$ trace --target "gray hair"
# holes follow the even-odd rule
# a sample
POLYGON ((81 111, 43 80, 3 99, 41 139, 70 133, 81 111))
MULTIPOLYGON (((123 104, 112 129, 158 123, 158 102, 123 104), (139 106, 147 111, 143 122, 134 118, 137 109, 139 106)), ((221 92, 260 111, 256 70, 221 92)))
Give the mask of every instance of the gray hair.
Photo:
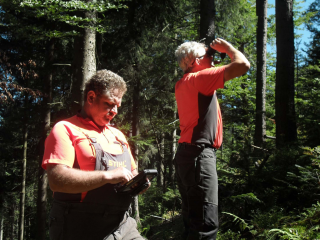
POLYGON ((125 93, 127 89, 126 84, 122 77, 108 70, 104 69, 105 70, 99 70, 85 83, 84 98, 86 102, 87 94, 90 90, 94 91, 97 96, 100 97, 100 96, 104 90, 108 95, 112 89, 119 89, 123 94, 125 93))
POLYGON ((191 42, 186 42, 182 44, 176 49, 175 54, 178 63, 181 69, 185 72, 192 66, 190 65, 195 59, 195 58, 200 56, 200 50, 204 49, 205 48, 205 44, 196 42, 194 41, 189 41, 191 42))

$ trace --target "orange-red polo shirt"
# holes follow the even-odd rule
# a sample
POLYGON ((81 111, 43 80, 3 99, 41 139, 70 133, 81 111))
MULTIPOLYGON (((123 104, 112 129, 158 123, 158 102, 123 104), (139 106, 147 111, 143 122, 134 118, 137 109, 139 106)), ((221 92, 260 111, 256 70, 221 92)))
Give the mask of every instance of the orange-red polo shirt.
POLYGON ((208 144, 218 149, 221 146, 223 137, 221 111, 216 94, 216 90, 224 87, 224 76, 225 66, 219 67, 208 68, 198 72, 185 74, 176 84, 175 89, 175 93, 178 109, 180 124, 180 128, 181 132, 179 142, 180 143, 184 142, 196 144, 208 144))
POLYGON ((123 152, 120 144, 117 142, 116 137, 125 143, 129 151, 131 159, 131 169, 133 170, 137 168, 133 158, 127 141, 123 133, 117 129, 107 125, 101 131, 95 124, 95 123, 88 119, 84 119, 79 116, 74 116, 58 123, 57 122, 45 142, 45 150, 43 158, 42 167, 46 169, 47 164, 63 164, 71 168, 74 166, 76 157, 81 170, 93 171, 95 168, 95 152, 94 147, 90 144, 90 140, 86 137, 86 133, 90 138, 92 137, 96 138, 98 143, 101 145, 104 151, 114 154, 118 154, 123 152))

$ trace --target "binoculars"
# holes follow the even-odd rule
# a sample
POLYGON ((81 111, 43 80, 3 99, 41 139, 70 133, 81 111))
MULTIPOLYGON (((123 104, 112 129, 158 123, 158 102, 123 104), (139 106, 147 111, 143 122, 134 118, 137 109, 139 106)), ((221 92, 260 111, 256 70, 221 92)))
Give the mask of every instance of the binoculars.
MULTIPOLYGON (((210 45, 206 45, 207 51, 206 50, 206 55, 211 56, 213 56, 213 59, 216 52, 217 54, 217 51, 216 50, 211 48, 210 45)), ((226 53, 219 53, 220 55, 221 60, 222 60, 226 57, 226 53)), ((205 38, 204 38, 199 41, 200 43, 205 41, 207 39, 205 38)), ((222 37, 219 38, 223 39, 222 37)))
MULTIPOLYGON (((206 46, 207 48, 206 54, 209 56, 213 56, 213 58, 216 52, 217 54, 217 51, 209 46, 206 46)), ((222 60, 226 57, 226 53, 219 53, 220 55, 221 60, 222 60)))

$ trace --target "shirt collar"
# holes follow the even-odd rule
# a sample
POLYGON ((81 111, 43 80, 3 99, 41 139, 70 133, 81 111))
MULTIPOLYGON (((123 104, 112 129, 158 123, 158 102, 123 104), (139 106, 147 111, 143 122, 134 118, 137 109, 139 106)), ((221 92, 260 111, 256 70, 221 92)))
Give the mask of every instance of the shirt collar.
POLYGON ((80 111, 78 111, 77 115, 76 115, 81 122, 87 125, 90 125, 101 132, 102 131, 108 129, 109 129, 108 125, 105 125, 102 130, 90 119, 87 117, 88 118, 83 118, 83 117, 80 113, 80 111))

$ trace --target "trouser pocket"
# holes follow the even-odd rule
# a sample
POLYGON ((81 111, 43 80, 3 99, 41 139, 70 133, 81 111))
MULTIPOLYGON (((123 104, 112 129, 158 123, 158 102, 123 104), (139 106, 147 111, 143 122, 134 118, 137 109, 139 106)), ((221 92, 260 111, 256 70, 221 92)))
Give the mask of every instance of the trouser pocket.
POLYGON ((128 217, 124 223, 116 230, 107 237, 103 239, 106 240, 144 240, 144 238, 142 237, 137 229, 137 224, 135 220, 133 219, 134 218, 128 217))
POLYGON ((175 162, 177 177, 178 182, 182 184, 185 187, 190 187, 196 185, 199 180, 199 168, 197 168, 197 160, 199 153, 200 155, 200 150, 192 151, 191 151, 187 149, 181 149, 183 150, 178 150, 175 157, 175 162))
POLYGON ((63 224, 63 220, 60 219, 56 217, 50 215, 49 220, 49 232, 50 240, 62 240, 63 224))

